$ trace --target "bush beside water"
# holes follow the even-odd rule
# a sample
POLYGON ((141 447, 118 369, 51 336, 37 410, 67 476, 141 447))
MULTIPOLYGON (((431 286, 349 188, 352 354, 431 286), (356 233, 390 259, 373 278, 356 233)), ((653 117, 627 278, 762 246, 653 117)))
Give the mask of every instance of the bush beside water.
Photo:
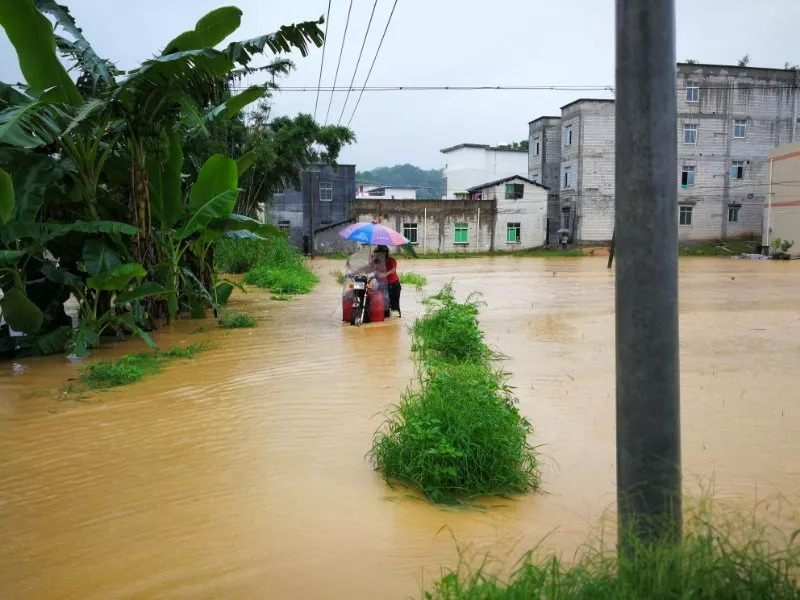
POLYGON ((276 294, 305 294, 311 291, 320 279, 305 265, 305 260, 301 253, 291 246, 283 235, 272 235, 265 240, 243 239, 226 239, 221 241, 215 250, 215 265, 219 271, 227 273, 244 273, 244 283, 266 288, 276 294))
POLYGON ((473 296, 463 303, 456 302, 451 285, 447 285, 436 295, 424 300, 428 311, 414 324, 412 349, 418 364, 418 380, 416 388, 408 391, 375 435, 370 455, 374 466, 389 482, 398 481, 420 490, 433 502, 453 504, 470 497, 525 492, 539 487, 539 464, 535 450, 527 440, 532 431, 530 423, 520 415, 511 388, 506 384, 507 375, 494 364, 498 358, 485 344, 477 322, 478 304, 473 296))

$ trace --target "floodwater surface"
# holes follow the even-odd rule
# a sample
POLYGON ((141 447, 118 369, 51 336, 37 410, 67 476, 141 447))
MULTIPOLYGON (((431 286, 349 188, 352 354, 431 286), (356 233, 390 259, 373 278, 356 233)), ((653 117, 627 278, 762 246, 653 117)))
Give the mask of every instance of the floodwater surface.
MULTIPOLYGON (((532 422, 543 457, 543 493, 481 501, 484 510, 438 508, 399 488, 391 489, 373 472, 365 456, 384 409, 398 401, 412 374, 407 327, 420 309, 421 295, 408 286, 403 290, 404 320, 355 328, 340 323, 340 289, 329 272, 342 268, 341 262, 314 261, 323 281, 309 296, 278 303, 262 290, 233 297, 232 308, 249 311, 262 318, 255 329, 220 331, 209 320, 207 332, 192 334, 198 323, 190 320, 156 334, 162 348, 208 339, 212 347, 192 360, 172 362, 162 373, 122 388, 61 399, 60 392, 82 364, 56 356, 0 364, 0 599, 215 598, 415 598, 443 570, 458 564, 457 544, 469 555, 487 553, 508 564, 544 539, 542 546, 571 556, 615 502, 614 363, 614 280, 603 259, 526 259, 498 258, 400 263, 428 276, 428 292, 453 279, 459 297, 480 290, 486 303, 479 320, 489 342, 505 354, 523 413, 532 422)), ((680 260, 683 466, 686 484, 712 480, 717 496, 747 502, 779 493, 796 504, 800 499, 800 410, 797 369, 800 351, 800 263, 691 258, 680 260)), ((91 360, 143 349, 133 340, 95 352, 91 360)))

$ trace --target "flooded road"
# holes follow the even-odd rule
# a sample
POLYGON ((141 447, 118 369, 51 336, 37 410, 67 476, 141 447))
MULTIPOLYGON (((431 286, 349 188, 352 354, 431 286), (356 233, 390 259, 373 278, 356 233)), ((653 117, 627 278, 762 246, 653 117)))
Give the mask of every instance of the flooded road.
MULTIPOLYGON (((199 323, 189 320, 155 336, 162 348, 208 339, 213 347, 192 360, 172 363, 162 373, 125 387, 88 396, 81 402, 59 400, 59 392, 78 367, 57 356, 0 365, 0 599, 224 598, 420 598, 422 587, 458 560, 454 538, 471 554, 486 552, 509 562, 547 536, 543 546, 571 554, 614 501, 614 344, 613 273, 606 270, 605 259, 501 259, 401 262, 400 266, 426 274, 431 292, 452 278, 459 298, 479 289, 487 304, 479 319, 489 341, 507 355, 523 414, 531 420, 544 457, 543 494, 486 501, 487 510, 440 509, 384 484, 364 459, 384 407, 398 400, 412 373, 407 326, 419 309, 420 295, 408 286, 403 290, 404 320, 354 329, 340 323, 340 288, 328 273, 343 267, 340 262, 314 261, 323 281, 310 296, 282 303, 259 291, 232 299, 232 306, 263 318, 256 329, 191 333, 199 323)), ((680 262, 683 462, 687 488, 712 478, 718 497, 749 503, 780 492, 796 505, 800 498, 800 409, 797 368, 800 351, 800 263, 691 258, 680 262)), ((94 354, 97 359, 142 349, 136 340, 94 354)))

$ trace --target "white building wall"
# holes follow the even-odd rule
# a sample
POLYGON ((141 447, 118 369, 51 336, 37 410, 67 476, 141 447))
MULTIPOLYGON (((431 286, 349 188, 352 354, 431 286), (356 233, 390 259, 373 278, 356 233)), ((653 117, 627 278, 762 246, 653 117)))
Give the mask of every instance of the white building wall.
MULTIPOLYGON (((545 188, 529 184, 518 179, 516 183, 523 183, 524 187, 523 197, 519 199, 505 199, 505 183, 495 187, 493 193, 497 200, 495 231, 495 250, 510 251, 539 247, 544 245, 546 237, 548 192, 545 188), (508 223, 520 223, 520 243, 508 243, 507 238, 508 223)), ((512 179, 509 183, 516 182, 512 179)))
POLYGON ((443 174, 446 182, 445 198, 455 198, 455 193, 491 181, 514 175, 520 175, 525 176, 528 172, 528 156, 526 151, 505 150, 490 148, 463 147, 445 152, 446 164, 443 174))

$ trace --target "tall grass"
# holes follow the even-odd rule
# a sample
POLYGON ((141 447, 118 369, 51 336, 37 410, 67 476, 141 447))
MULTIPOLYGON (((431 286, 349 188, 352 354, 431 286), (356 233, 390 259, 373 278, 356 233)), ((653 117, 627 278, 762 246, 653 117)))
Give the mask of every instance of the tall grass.
POLYGON ((797 532, 788 541, 777 528, 760 521, 742 516, 718 523, 709 512, 693 512, 685 519, 684 536, 677 544, 667 541, 645 544, 630 536, 625 541, 626 552, 617 553, 613 546, 597 545, 587 546, 572 564, 554 555, 540 558, 528 553, 508 579, 490 573, 488 561, 473 569, 463 561, 457 570, 445 574, 425 595, 426 600, 518 600, 536 598, 551 600, 726 600, 799 599, 797 577, 800 573, 800 550, 794 542, 797 532))
POLYGON ((398 273, 398 277, 401 284, 406 285, 412 285, 419 291, 421 291, 427 283, 427 279, 424 275, 411 271, 403 271, 398 273))
POLYGON ((302 294, 310 292, 320 279, 306 266, 304 256, 291 246, 283 235, 274 235, 264 240, 242 239, 223 239, 215 249, 215 265, 219 271, 230 273, 244 273, 244 283, 265 288, 277 294, 302 294))
POLYGON ((473 297, 461 304, 455 300, 451 286, 447 285, 436 295, 425 300, 428 311, 414 323, 412 349, 418 364, 418 380, 413 388, 405 393, 399 405, 389 412, 386 421, 374 436, 370 457, 375 468, 390 482, 397 481, 420 490, 433 502, 453 504, 474 496, 520 493, 539 487, 539 464, 536 453, 528 439, 532 431, 530 423, 520 415, 511 389, 506 382, 506 375, 493 363, 496 358, 486 345, 477 323, 478 304, 473 297))

